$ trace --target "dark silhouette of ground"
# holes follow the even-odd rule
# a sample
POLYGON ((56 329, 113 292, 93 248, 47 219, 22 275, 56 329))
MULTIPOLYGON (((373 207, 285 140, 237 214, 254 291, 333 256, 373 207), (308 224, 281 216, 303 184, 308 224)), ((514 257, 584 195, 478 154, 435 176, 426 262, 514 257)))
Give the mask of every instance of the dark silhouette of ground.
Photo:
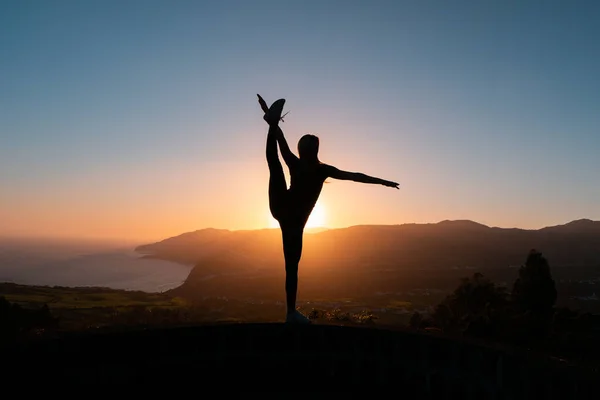
POLYGON ((4 389, 33 382, 38 385, 51 383, 57 387, 86 388, 130 387, 139 390, 161 387, 191 388, 198 394, 219 393, 232 390, 248 391, 329 391, 344 392, 392 390, 397 395, 449 396, 453 398, 465 398, 469 393, 477 399, 500 398, 596 398, 598 374, 544 357, 484 346, 474 342, 406 331, 314 325, 292 327, 282 324, 225 324, 219 325, 103 333, 72 334, 14 346, 2 354, 3 365, 8 367, 3 374, 4 389))

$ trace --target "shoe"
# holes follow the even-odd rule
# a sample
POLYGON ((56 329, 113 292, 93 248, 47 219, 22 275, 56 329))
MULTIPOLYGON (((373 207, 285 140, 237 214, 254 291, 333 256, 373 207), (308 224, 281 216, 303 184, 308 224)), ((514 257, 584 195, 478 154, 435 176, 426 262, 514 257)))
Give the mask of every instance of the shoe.
POLYGON ((286 319, 286 324, 309 324, 312 322, 308 318, 298 311, 297 310, 295 311, 287 314, 286 319))
POLYGON ((267 113, 266 112, 263 118, 270 125, 277 125, 282 117, 283 108, 285 103, 285 99, 279 99, 272 104, 267 113))

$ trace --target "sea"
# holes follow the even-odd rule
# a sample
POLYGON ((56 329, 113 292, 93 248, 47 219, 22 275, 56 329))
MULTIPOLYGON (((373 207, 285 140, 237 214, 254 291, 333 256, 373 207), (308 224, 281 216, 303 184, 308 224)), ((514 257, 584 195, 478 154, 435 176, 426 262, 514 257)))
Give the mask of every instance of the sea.
POLYGON ((111 241, 39 239, 28 239, 0 238, 0 281, 28 285, 79 287, 105 287, 117 289, 151 292, 163 292, 181 285, 189 274, 193 266, 163 260, 147 258, 135 251, 136 244, 111 241))

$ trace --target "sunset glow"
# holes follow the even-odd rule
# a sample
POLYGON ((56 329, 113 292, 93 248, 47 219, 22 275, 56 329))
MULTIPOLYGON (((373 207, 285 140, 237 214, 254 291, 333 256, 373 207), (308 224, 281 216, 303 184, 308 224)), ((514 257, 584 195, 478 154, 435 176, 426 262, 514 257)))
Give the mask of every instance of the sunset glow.
POLYGON ((322 203, 318 202, 315 206, 307 222, 306 228, 326 227, 326 211, 322 203))
MULTIPOLYGON (((327 219, 325 207, 323 206, 322 202, 317 202, 306 224, 306 228, 316 228, 327 227, 327 219)), ((269 228, 278 228, 279 226, 278 222, 269 214, 269 228)))
POLYGON ((40 2, 34 7, 15 1, 0 14, 4 64, 0 84, 7 96, 0 100, 0 236, 119 237, 152 240, 204 228, 255 229, 278 226, 268 213, 268 170, 265 160, 266 125, 255 97, 259 92, 268 103, 285 96, 288 114, 282 126, 292 152, 303 134, 312 133, 320 137, 319 159, 338 168, 400 182, 400 189, 329 180, 308 223, 308 227, 435 222, 447 219, 470 219, 492 226, 536 229, 580 218, 600 219, 600 192, 595 184, 600 166, 600 137, 597 133, 600 98, 599 62, 596 14, 574 7, 568 12, 531 5, 488 7, 483 3, 467 7, 449 7, 447 12, 426 2, 394 2, 384 6, 289 3, 274 5, 261 1, 236 6, 199 2, 175 7, 164 1, 149 7, 111 2, 89 8, 86 2, 40 2))

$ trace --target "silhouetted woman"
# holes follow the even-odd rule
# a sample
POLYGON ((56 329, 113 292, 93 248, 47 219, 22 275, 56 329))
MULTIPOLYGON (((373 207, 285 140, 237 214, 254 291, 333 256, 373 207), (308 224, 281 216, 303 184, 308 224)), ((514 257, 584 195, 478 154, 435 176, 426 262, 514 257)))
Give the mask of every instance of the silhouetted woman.
POLYGON ((378 184, 398 189, 398 183, 384 180, 359 173, 342 171, 332 166, 320 162, 318 158, 319 141, 318 137, 308 134, 303 136, 298 143, 299 158, 292 153, 278 124, 281 118, 285 99, 276 100, 269 109, 265 101, 258 95, 259 104, 265 113, 264 119, 269 124, 269 128, 266 145, 266 157, 270 173, 269 188, 269 202, 271 214, 279 223, 282 233, 286 278, 285 286, 286 290, 287 312, 286 323, 307 323, 311 322, 306 317, 296 310, 296 298, 298 282, 298 266, 301 256, 304 227, 318 199, 324 183, 327 178, 350 180, 363 183, 378 184), (288 190, 283 169, 277 151, 277 143, 281 152, 282 156, 290 171, 291 183, 288 190))

